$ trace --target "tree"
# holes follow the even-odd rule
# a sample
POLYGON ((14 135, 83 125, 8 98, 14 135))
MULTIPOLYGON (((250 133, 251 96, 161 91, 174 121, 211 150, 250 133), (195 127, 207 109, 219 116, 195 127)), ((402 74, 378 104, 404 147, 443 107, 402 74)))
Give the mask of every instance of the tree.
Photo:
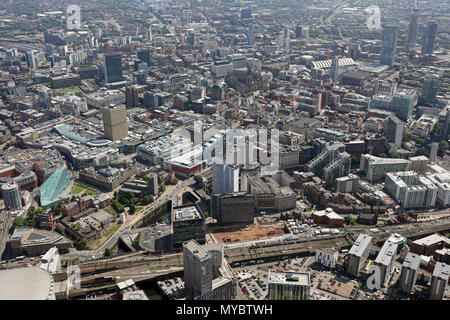
POLYGON ((449 147, 449 146, 448 142, 447 142, 443 140, 439 143, 439 147, 438 150, 441 156, 444 152, 448 151, 449 147))
POLYGON ((14 219, 13 223, 13 227, 14 229, 20 227, 24 227, 28 226, 28 224, 27 220, 22 217, 18 217, 14 219))
POLYGON ((132 205, 130 205, 128 213, 132 215, 133 214, 136 212, 136 208, 134 204, 132 205))
POLYGON ((106 249, 105 250, 104 255, 105 257, 109 257, 112 256, 112 253, 110 249, 108 248, 106 249))
POLYGON ((141 198, 141 204, 143 205, 147 205, 154 202, 154 197, 151 195, 145 195, 145 196, 141 198))
POLYGON ((164 192, 166 190, 166 186, 164 184, 160 184, 159 186, 159 190, 160 192, 164 192))
POLYGON ((82 248, 86 248, 88 244, 88 240, 85 238, 84 238, 80 241, 80 245, 82 248))

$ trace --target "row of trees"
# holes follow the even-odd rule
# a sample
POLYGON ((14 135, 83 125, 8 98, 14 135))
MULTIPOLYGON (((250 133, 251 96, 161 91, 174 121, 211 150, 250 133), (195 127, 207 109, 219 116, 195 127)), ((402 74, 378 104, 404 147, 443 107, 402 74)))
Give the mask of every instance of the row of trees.
POLYGON ((14 220, 12 225, 14 229, 20 227, 27 227, 36 228, 36 223, 35 218, 36 214, 46 212, 44 211, 46 210, 41 207, 36 207, 38 208, 31 207, 27 213, 27 214, 26 218, 22 217, 16 217, 14 220))
POLYGON ((145 195, 141 197, 137 197, 134 193, 128 191, 124 192, 114 192, 114 198, 112 201, 112 205, 114 209, 118 212, 123 212, 125 207, 129 207, 129 214, 134 214, 136 211, 136 206, 139 205, 145 206, 154 202, 154 198, 153 195, 145 195))

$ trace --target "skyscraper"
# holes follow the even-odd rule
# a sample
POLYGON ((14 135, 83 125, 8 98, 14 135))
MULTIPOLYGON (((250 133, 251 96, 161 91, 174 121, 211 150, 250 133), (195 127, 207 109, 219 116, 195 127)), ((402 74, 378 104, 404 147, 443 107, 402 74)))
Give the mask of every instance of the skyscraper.
POLYGON ((236 294, 236 282, 235 275, 224 257, 223 245, 212 243, 201 245, 194 240, 190 240, 183 243, 184 281, 185 279, 185 294, 186 300, 231 300, 235 298, 236 294))
POLYGON ((395 116, 393 115, 392 115, 388 117, 387 118, 385 122, 386 140, 387 143, 392 143, 399 147, 401 146, 402 139, 403 137, 403 133, 404 123, 395 116))
POLYGON ((1 186, 1 190, 4 201, 5 207, 8 210, 18 210, 22 209, 22 205, 20 195, 19 188, 17 184, 15 183, 6 183, 1 186))
POLYGON ((126 107, 128 108, 137 107, 139 104, 139 91, 137 86, 131 86, 126 88, 126 107))
POLYGON ((149 49, 142 49, 137 51, 137 58, 143 62, 147 63, 147 66, 150 66, 151 64, 151 55, 149 49))
POLYGON ((359 59, 360 51, 361 51, 360 46, 358 43, 350 43, 348 49, 348 57, 352 58, 353 60, 357 60, 359 59))
POLYGON ((185 286, 185 294, 186 300, 193 300, 211 291, 212 291, 213 270, 212 265, 212 255, 203 247, 193 240, 183 243, 184 276, 185 286))
POLYGON ((442 262, 437 262, 434 269, 432 276, 432 280, 431 284, 429 288, 429 298, 432 300, 442 300, 445 294, 448 285, 448 281, 450 273, 450 265, 442 262))
POLYGON ((28 67, 33 69, 36 68, 36 52, 35 50, 31 50, 26 52, 26 57, 27 65, 28 67))
POLYGON ((406 49, 414 49, 416 46, 417 39, 417 35, 418 17, 419 19, 418 10, 414 8, 413 12, 410 17, 410 20, 408 28, 408 33, 406 43, 406 49))
POLYGON ((421 258, 420 260, 420 255, 415 254, 409 252, 406 257, 402 266, 402 269, 400 277, 400 290, 406 293, 411 294, 414 288, 418 275, 418 271, 420 264, 421 258))
POLYGON ((330 72, 330 77, 334 82, 338 80, 339 74, 339 57, 337 56, 333 58, 332 61, 330 72))
POLYGON ((123 80, 121 57, 121 55, 117 53, 115 54, 105 54, 104 59, 104 71, 105 79, 106 83, 110 83, 119 82, 123 80))
POLYGON ((248 31, 248 45, 253 46, 254 44, 254 29, 253 25, 250 25, 248 31))
POLYGON ((230 193, 239 192, 239 168, 237 165, 233 166, 234 165, 218 164, 214 163, 212 166, 213 175, 212 179, 213 193, 214 194, 230 193))
POLYGON ((153 40, 152 35, 152 26, 150 25, 148 30, 147 33, 147 37, 148 41, 152 42, 151 41, 153 40))
POLYGON ((430 154, 429 159, 430 163, 436 162, 436 158, 439 145, 437 142, 435 142, 430 145, 430 154))
POLYGON ((392 25, 385 25, 383 29, 383 33, 382 46, 380 58, 380 64, 384 65, 388 65, 392 67, 395 58, 397 41, 398 35, 398 26, 392 25))
POLYGON ((126 115, 126 109, 125 104, 121 106, 112 106, 106 107, 102 109, 102 113, 104 129, 104 134, 105 138, 112 141, 116 141, 128 136, 128 125, 126 115))
POLYGON ((438 25, 435 21, 429 21, 427 24, 424 34, 422 46, 422 55, 432 54, 434 49, 435 41, 438 25))
POLYGON ((419 97, 419 102, 420 104, 424 104, 428 106, 435 107, 436 105, 436 96, 440 89, 440 83, 441 85, 439 78, 435 77, 428 77, 424 80, 422 88, 422 93, 419 97))
POLYGON ((252 17, 252 12, 251 8, 243 8, 241 11, 241 19, 247 19, 252 17))

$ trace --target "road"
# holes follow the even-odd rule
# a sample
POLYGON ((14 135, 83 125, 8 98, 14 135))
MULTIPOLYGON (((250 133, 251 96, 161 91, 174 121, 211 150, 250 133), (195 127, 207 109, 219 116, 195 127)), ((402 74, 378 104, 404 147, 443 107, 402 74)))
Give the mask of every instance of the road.
POLYGON ((11 220, 10 214, 9 214, 5 211, 2 213, 0 213, 0 261, 6 246, 6 244, 8 240, 8 234, 11 224, 11 220))

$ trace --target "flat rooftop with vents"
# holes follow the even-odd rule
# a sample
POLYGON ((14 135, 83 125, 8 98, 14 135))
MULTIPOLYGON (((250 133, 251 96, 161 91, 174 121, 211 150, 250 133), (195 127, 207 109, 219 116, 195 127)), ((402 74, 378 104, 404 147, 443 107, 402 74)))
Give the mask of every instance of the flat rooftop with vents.
POLYGON ((284 284, 293 285, 310 286, 311 282, 310 278, 310 274, 307 272, 277 272, 269 271, 269 277, 268 279, 269 283, 284 284))

